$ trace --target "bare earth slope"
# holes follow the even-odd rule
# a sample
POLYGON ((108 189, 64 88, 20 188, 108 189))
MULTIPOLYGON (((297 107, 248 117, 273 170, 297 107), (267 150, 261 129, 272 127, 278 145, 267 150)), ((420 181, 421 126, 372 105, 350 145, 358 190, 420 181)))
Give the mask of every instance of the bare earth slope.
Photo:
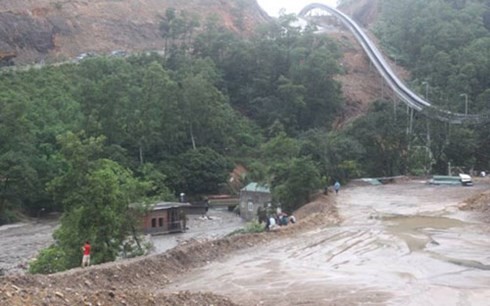
MULTIPOLYGON (((341 115, 337 118, 336 125, 339 128, 365 114, 372 103, 378 100, 396 100, 394 94, 384 82, 382 78, 370 62, 368 57, 354 37, 348 30, 344 29, 342 32, 335 32, 331 34, 338 42, 343 53, 343 57, 341 63, 344 73, 337 76, 336 79, 342 84, 342 91, 345 101, 345 107, 341 115)), ((375 43, 378 39, 369 31, 375 23, 379 13, 377 0, 359 0, 352 1, 338 8, 355 20, 365 31, 375 43)), ((389 59, 386 55, 385 58, 392 68, 402 80, 408 80, 410 76, 409 72, 389 59)), ((378 42, 378 48, 382 50, 378 42)))
POLYGON ((261 9, 255 0, 234 1, 220 0, 67 0, 62 1, 50 0, 1 0, 0 5, 0 52, 17 52, 16 63, 29 63, 38 62, 44 59, 53 60, 61 60, 73 58, 83 52, 92 51, 99 53, 108 53, 114 50, 141 51, 162 49, 164 44, 159 31, 159 23, 167 8, 174 8, 198 15, 202 21, 211 15, 217 15, 226 27, 233 30, 246 32, 269 18, 261 9))

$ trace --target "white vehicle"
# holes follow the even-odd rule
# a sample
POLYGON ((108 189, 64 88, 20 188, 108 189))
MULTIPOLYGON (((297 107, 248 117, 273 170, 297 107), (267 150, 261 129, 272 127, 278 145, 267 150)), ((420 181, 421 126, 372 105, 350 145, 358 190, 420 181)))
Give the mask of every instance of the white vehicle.
POLYGON ((466 174, 459 174, 461 184, 464 186, 473 186, 473 184, 471 176, 466 174))
POLYGON ((111 52, 110 56, 115 57, 123 57, 127 56, 127 52, 122 50, 116 50, 111 52))
POLYGON ((85 52, 87 53, 81 53, 79 56, 78 55, 76 59, 79 61, 83 60, 87 58, 96 56, 96 53, 92 52, 85 52))

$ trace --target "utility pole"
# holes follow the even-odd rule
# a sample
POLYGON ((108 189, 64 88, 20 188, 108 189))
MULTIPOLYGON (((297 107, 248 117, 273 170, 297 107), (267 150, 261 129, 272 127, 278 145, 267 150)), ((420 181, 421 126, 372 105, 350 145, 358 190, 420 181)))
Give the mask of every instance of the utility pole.
MULTIPOLYGON (((426 149, 428 158, 427 161, 427 174, 431 173, 430 172, 431 164, 431 155, 430 148, 431 144, 430 129, 430 120, 429 116, 427 116, 426 120, 426 132, 427 140, 426 149)), ((428 103, 429 100, 428 98, 429 90, 429 83, 425 81, 421 84, 425 85, 425 99, 428 103)))

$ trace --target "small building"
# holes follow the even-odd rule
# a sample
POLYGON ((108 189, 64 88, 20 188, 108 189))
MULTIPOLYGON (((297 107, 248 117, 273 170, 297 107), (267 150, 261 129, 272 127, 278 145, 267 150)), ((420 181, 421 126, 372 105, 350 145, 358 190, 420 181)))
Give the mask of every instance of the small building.
POLYGON ((264 209, 271 203, 272 197, 270 190, 268 186, 255 183, 250 183, 245 187, 241 189, 240 194, 239 205, 240 216, 247 221, 251 221, 257 217, 257 212, 259 208, 264 209))
POLYGON ((191 206, 189 203, 169 202, 160 202, 152 205, 142 217, 142 229, 145 234, 150 234, 155 235, 176 232, 184 232, 186 224, 186 216, 191 206))

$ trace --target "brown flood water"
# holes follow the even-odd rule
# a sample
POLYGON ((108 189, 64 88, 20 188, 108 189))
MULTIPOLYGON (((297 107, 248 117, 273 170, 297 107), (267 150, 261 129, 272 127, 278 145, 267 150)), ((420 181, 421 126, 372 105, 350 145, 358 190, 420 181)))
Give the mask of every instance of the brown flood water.
POLYGON ((480 185, 470 188, 455 186, 431 186, 418 182, 393 185, 346 188, 337 197, 339 211, 344 221, 340 226, 321 228, 286 239, 281 239, 254 249, 245 250, 185 275, 163 290, 168 291, 186 290, 197 291, 209 291, 227 296, 241 305, 426 305, 490 305, 490 232, 488 225, 478 222, 474 213, 462 213, 457 208, 457 204, 470 195, 484 190, 489 185, 480 185))

